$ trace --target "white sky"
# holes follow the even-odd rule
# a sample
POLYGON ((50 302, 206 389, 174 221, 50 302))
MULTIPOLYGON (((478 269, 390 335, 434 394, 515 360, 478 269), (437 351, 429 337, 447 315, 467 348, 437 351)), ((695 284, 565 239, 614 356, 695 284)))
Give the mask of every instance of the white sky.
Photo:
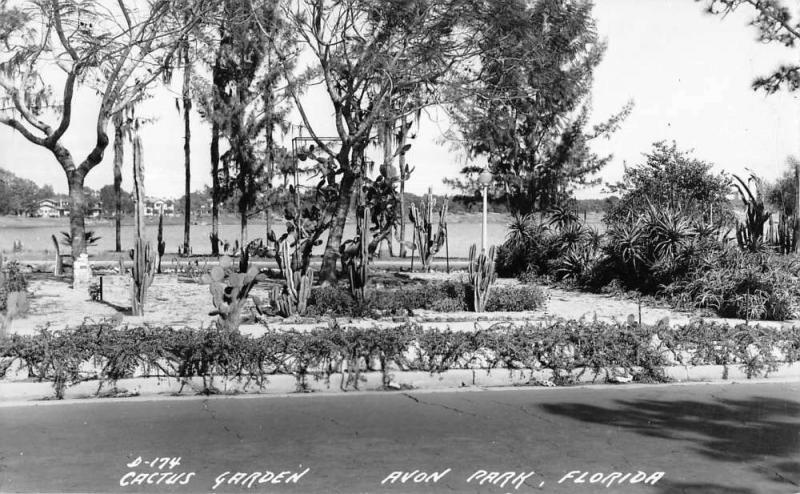
MULTIPOLYGON (((596 0, 595 13, 600 34, 609 41, 605 57, 597 70, 593 94, 594 118, 599 122, 620 109, 630 99, 636 104, 632 114, 610 140, 595 143, 597 152, 614 154, 614 159, 601 174, 604 181, 612 182, 621 179, 624 161, 635 165, 657 140, 675 140, 681 149, 693 149, 695 156, 731 173, 746 173, 747 168, 771 180, 783 172, 788 155, 800 156, 800 92, 769 95, 751 90, 753 78, 767 74, 782 62, 800 61, 800 50, 757 43, 755 29, 746 25, 752 14, 745 8, 725 19, 704 14, 703 4, 689 0, 596 0)), ((139 110, 140 114, 158 116, 158 120, 142 131, 147 194, 152 196, 177 197, 183 194, 183 124, 174 102, 175 95, 163 90, 139 110)), ((440 140, 448 124, 442 112, 432 111, 422 125, 419 134, 407 156, 409 163, 417 168, 407 186, 410 192, 423 192, 431 185, 435 192, 447 193, 441 178, 457 174, 465 157, 440 140)), ((66 179, 54 158, 45 150, 34 145, 6 127, 0 125, 0 166, 43 184, 50 183, 57 192, 66 192, 66 179)), ((94 146, 93 128, 97 102, 91 91, 79 92, 71 128, 64 140, 79 162, 94 146)), ((210 183, 209 130, 194 114, 192 142, 193 190, 210 183)), ((113 181, 112 167, 113 151, 109 145, 103 162, 89 174, 86 185, 97 189, 113 181)), ((332 134, 332 123, 323 97, 308 95, 313 120, 320 123, 318 132, 332 134)), ((123 187, 131 190, 130 149, 128 145, 123 187)), ((600 188, 578 192, 579 197, 599 197, 600 188)))

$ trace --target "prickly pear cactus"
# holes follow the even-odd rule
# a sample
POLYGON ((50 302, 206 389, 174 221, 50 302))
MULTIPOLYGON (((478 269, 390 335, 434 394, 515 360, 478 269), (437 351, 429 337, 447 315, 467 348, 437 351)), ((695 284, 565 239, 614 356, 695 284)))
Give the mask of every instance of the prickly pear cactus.
POLYGON ((483 312, 490 294, 490 290, 496 279, 494 259, 495 251, 494 245, 489 250, 488 255, 482 251, 476 258, 476 245, 472 244, 469 253, 469 278, 471 287, 473 291, 473 304, 475 312, 483 312))
POLYGON ((259 272, 258 268, 252 266, 246 273, 233 272, 231 259, 226 256, 220 259, 220 264, 212 268, 210 272, 202 277, 203 282, 209 284, 212 300, 215 310, 208 314, 218 316, 218 328, 227 331, 238 331, 241 318, 241 310, 246 302, 250 292, 256 283, 259 272))
POLYGON ((260 314, 265 315, 268 309, 284 318, 297 314, 301 315, 305 313, 310 295, 313 281, 313 270, 308 267, 304 273, 293 270, 287 239, 283 239, 278 245, 281 268, 285 283, 283 287, 274 287, 269 294, 268 304, 263 304, 259 298, 253 297, 257 309, 260 314))
POLYGON ((137 316, 143 315, 147 291, 152 283, 156 272, 157 262, 156 256, 151 247, 150 243, 139 238, 135 240, 133 252, 132 285, 132 315, 137 316))

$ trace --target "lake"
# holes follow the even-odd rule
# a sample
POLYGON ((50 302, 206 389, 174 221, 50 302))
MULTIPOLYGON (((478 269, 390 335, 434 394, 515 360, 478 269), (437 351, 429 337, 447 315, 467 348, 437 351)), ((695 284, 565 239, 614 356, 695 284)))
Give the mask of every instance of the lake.
MULTIPOLYGON (((0 250, 6 253, 10 253, 15 240, 21 240, 25 253, 37 253, 54 252, 51 235, 55 234, 60 238, 60 231, 69 231, 68 218, 0 218, 0 250)), ((470 245, 481 243, 481 224, 480 215, 471 214, 454 216, 448 222, 450 257, 467 257, 470 245)), ((115 249, 115 231, 112 221, 87 221, 87 229, 92 231, 101 238, 96 246, 89 248, 90 256, 115 249)), ((211 250, 209 239, 211 228, 210 224, 196 224, 191 226, 191 243, 194 254, 209 254, 211 250)), ((508 216, 490 212, 487 237, 490 244, 498 245, 504 241, 508 228, 508 216)), ((170 223, 164 225, 164 238, 168 253, 175 253, 183 241, 183 224, 173 224, 181 220, 177 218, 171 218, 170 223)), ((239 236, 239 226, 233 217, 220 226, 220 239, 228 241, 232 244, 239 236)), ((121 230, 122 246, 125 251, 132 248, 134 236, 133 225, 123 225, 121 230)), ((251 240, 265 235, 265 224, 263 220, 249 224, 248 233, 251 240)), ((155 243, 157 235, 157 224, 147 224, 145 237, 155 243)), ((356 226, 349 221, 345 229, 344 238, 353 238, 356 226)), ((278 234, 284 233, 285 229, 281 223, 274 228, 278 234)), ((324 248, 324 244, 315 249, 315 254, 321 254, 324 248)), ((412 230, 407 224, 406 236, 410 239, 412 230)), ((444 254, 443 247, 440 255, 444 254)))

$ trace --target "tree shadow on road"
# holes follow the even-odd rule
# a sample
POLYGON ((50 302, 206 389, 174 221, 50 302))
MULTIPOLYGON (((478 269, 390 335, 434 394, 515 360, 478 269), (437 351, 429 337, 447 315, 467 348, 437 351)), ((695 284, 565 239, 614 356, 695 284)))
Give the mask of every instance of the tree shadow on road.
MULTIPOLYGON (((692 442, 697 453, 715 461, 740 463, 774 482, 800 488, 800 466, 796 461, 800 452, 800 402, 764 397, 755 397, 745 400, 718 399, 714 402, 684 400, 674 401, 644 400, 616 400, 616 406, 607 408, 577 403, 540 405, 548 412, 587 422, 626 428, 650 437, 692 442)), ((747 494, 758 492, 745 488, 721 486, 712 484, 664 482, 664 492, 728 492, 747 494)))

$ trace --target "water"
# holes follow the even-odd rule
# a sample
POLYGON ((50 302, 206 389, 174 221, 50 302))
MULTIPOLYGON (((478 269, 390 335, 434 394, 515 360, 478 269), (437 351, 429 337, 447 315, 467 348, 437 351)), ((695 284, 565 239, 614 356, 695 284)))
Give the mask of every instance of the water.
MULTIPOLYGON (((0 218, 0 233, 0 249, 5 253, 11 252, 14 240, 21 240, 26 253, 54 252, 51 235, 55 234, 60 240, 62 231, 69 231, 68 219, 64 218, 53 219, 41 218, 0 218)), ((481 243, 481 224, 479 215, 470 215, 448 222, 450 257, 467 257, 470 245, 481 243)), ((90 256, 115 249, 115 231, 113 223, 105 221, 95 222, 87 221, 87 229, 92 231, 101 238, 96 246, 89 248, 90 256)), ((209 235, 211 231, 210 223, 192 225, 190 238, 193 254, 210 254, 211 250, 209 235)), ((507 219, 500 215, 490 214, 487 237, 490 245, 503 243, 507 232, 507 219)), ((182 224, 164 224, 164 235, 167 253, 175 253, 183 243, 183 228, 182 224)), ((220 239, 232 243, 239 238, 239 224, 230 222, 220 226, 220 239)), ((124 251, 133 247, 134 234, 132 225, 123 225, 121 231, 122 246, 124 251)), ((265 238, 265 225, 263 220, 248 226, 249 239, 265 238)), ((147 224, 145 237, 155 243, 157 235, 157 224, 147 224)), ((354 237, 355 226, 349 221, 343 234, 345 239, 354 237)), ((315 248, 315 254, 322 254, 327 236, 324 236, 322 245, 315 248)), ((285 231, 282 223, 273 227, 278 235, 285 231)), ((406 236, 410 241, 412 229, 407 225, 406 236)), ((440 255, 445 254, 443 246, 440 255)), ((398 248, 395 243, 395 254, 398 248)), ((66 251, 68 247, 61 247, 66 251)))

